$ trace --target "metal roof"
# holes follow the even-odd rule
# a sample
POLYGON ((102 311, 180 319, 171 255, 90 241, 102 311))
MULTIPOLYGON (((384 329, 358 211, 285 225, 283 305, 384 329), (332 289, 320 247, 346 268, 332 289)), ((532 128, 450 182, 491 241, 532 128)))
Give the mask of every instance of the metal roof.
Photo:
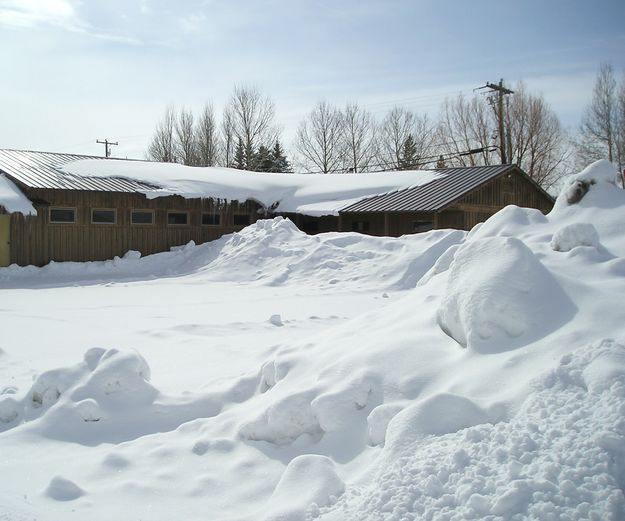
POLYGON ((158 188, 149 184, 122 178, 106 177, 108 178, 83 177, 60 171, 58 167, 77 160, 88 159, 97 159, 105 161, 115 161, 116 159, 84 155, 30 151, 4 149, 0 149, 0 170, 16 181, 30 188, 103 191, 124 192, 134 192, 158 188))
POLYGON ((488 166, 449 168, 437 170, 441 177, 423 185, 365 199, 343 208, 340 212, 375 212, 388 211, 401 212, 405 211, 420 212, 439 211, 474 189, 496 177, 512 169, 520 170, 514 165, 488 166))

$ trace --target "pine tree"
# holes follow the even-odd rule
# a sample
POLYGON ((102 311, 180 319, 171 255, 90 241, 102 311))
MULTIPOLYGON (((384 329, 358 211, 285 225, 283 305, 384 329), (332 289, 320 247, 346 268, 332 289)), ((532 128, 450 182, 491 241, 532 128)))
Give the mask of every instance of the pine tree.
POLYGON ((253 165, 252 169, 258 172, 268 172, 272 171, 273 165, 272 154, 270 150, 265 146, 261 145, 258 150, 254 155, 253 160, 253 165))
POLYGON ((401 152, 401 156, 399 160, 399 170, 405 170, 416 169, 418 162, 418 154, 416 144, 411 133, 405 140, 403 144, 401 152))
POLYGON ((286 157, 280 144, 277 139, 275 145, 271 153, 271 159, 272 161, 271 172, 275 172, 284 173, 291 172, 291 167, 289 162, 286 157))
POLYGON ((235 152, 234 159, 234 163, 233 165, 235 169, 245 170, 247 165, 245 159, 245 151, 242 139, 239 137, 235 152))

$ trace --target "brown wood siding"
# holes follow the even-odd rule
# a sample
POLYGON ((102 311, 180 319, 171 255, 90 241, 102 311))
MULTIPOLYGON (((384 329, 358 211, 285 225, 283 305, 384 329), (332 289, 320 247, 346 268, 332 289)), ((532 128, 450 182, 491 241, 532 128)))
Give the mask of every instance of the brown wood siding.
POLYGON ((44 265, 51 261, 77 261, 104 260, 123 255, 130 250, 140 251, 144 255, 165 251, 172 247, 185 244, 192 240, 198 244, 219 238, 225 234, 240 230, 245 226, 234 226, 234 215, 247 215, 251 223, 263 217, 256 202, 248 201, 243 203, 206 199, 185 199, 179 196, 150 199, 141 194, 66 190, 28 190, 28 195, 38 212, 38 216, 24 216, 20 214, 11 214, 11 262, 21 265, 44 265), (76 223, 49 223, 49 207, 70 207, 76 209, 76 223), (91 224, 91 212, 93 208, 117 209, 117 219, 115 224, 91 224), (130 215, 132 209, 154 210, 154 225, 131 224, 130 215), (167 212, 172 210, 189 212, 189 221, 187 225, 167 225, 167 212), (202 213, 218 214, 221 218, 219 226, 201 225, 202 213))
POLYGON ((548 197, 519 172, 515 171, 501 176, 464 196, 439 214, 439 228, 450 227, 469 230, 479 223, 484 221, 506 206, 512 204, 522 207, 535 208, 546 214, 553 208, 553 201, 548 197), (447 215, 451 212, 462 212, 464 216, 464 222, 462 228, 450 224, 447 215))

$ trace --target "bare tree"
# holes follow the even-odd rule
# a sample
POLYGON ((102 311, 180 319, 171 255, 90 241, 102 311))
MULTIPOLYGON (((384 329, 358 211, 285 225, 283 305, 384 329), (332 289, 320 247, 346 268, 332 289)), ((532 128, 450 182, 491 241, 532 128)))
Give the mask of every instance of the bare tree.
POLYGON ((234 133, 234 120, 232 110, 230 106, 226 106, 223 112, 220 131, 221 131, 222 148, 221 159, 221 164, 226 167, 231 167, 234 161, 234 154, 236 146, 236 139, 234 133))
POLYGON ((616 142, 617 160, 621 174, 625 168, 625 73, 624 71, 621 81, 617 96, 617 116, 616 120, 617 124, 617 137, 616 142))
POLYGON ((232 128, 234 136, 241 139, 243 143, 246 162, 247 165, 252 165, 255 151, 262 144, 273 144, 278 136, 274 122, 275 110, 273 102, 267 97, 262 96, 259 90, 252 86, 236 86, 226 109, 232 116, 232 128))
POLYGON ((194 122, 194 117, 192 111, 187 109, 182 108, 179 113, 175 123, 175 130, 177 154, 177 158, 183 165, 196 165, 196 144, 194 122))
POLYGON ((493 155, 492 146, 496 129, 492 112, 484 99, 476 96, 468 100, 460 94, 456 99, 447 99, 443 102, 437 134, 438 148, 438 154, 449 156, 448 165, 465 166, 487 165, 496 162, 498 156, 493 155), (467 153, 474 150, 479 151, 474 153, 467 153))
POLYGON ((613 161, 616 156, 617 109, 618 105, 616 96, 616 82, 611 64, 601 63, 595 83, 592 100, 583 115, 579 131, 578 155, 583 163, 593 160, 604 158, 613 161))
POLYGON ((163 162, 176 162, 175 126, 176 120, 173 106, 168 106, 162 119, 158 124, 151 141, 146 155, 149 160, 163 162))
POLYGON ((411 150, 413 154, 414 162, 412 163, 415 168, 424 164, 423 159, 432 153, 432 147, 435 134, 435 126, 429 119, 426 114, 417 115, 403 107, 394 107, 386 115, 380 127, 379 134, 378 153, 379 163, 390 169, 399 169, 403 168, 406 143, 411 135, 411 150))
POLYGON ((207 103, 204 107, 197 124, 195 132, 196 144, 197 162, 198 166, 214 166, 217 161, 219 142, 219 138, 217 125, 212 104, 207 103))
POLYGON ((511 148, 510 155, 511 162, 521 167, 528 175, 545 189, 550 188, 564 173, 562 167, 570 154, 566 136, 556 115, 548 105, 542 96, 533 95, 528 93, 523 83, 519 82, 510 101, 507 113, 507 125, 509 132, 509 140, 511 148))
POLYGON ((317 169, 323 173, 327 173, 338 170, 343 165, 344 151, 342 140, 342 129, 343 121, 341 112, 324 101, 317 104, 305 120, 299 124, 295 141, 295 147, 298 152, 305 167, 309 169, 317 169))
POLYGON ((377 125, 370 113, 360 107, 355 103, 349 103, 345 108, 343 115, 343 142, 345 149, 345 169, 355 173, 364 171, 373 163, 377 153, 377 125))

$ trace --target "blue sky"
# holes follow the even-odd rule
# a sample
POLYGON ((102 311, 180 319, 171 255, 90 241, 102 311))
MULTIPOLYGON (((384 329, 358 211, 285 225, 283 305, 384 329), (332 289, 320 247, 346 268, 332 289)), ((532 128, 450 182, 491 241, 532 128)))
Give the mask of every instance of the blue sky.
POLYGON ((620 77, 625 69, 625 1, 617 0, 576 1, 572 0, 513 1, 389 0, 300 1, 264 0, 194 0, 171 2, 161 0, 0 0, 0 147, 97 154, 104 148, 95 139, 119 140, 115 155, 142 158, 155 126, 168 103, 199 110, 206 101, 212 101, 219 113, 236 83, 253 83, 274 100, 287 148, 298 122, 322 98, 338 105, 355 100, 380 117, 396 103, 435 116, 443 98, 462 92, 469 96, 474 88, 503 78, 509 86, 523 79, 531 92, 542 93, 567 127, 575 127, 591 95, 596 71, 601 61, 611 62, 620 77))

